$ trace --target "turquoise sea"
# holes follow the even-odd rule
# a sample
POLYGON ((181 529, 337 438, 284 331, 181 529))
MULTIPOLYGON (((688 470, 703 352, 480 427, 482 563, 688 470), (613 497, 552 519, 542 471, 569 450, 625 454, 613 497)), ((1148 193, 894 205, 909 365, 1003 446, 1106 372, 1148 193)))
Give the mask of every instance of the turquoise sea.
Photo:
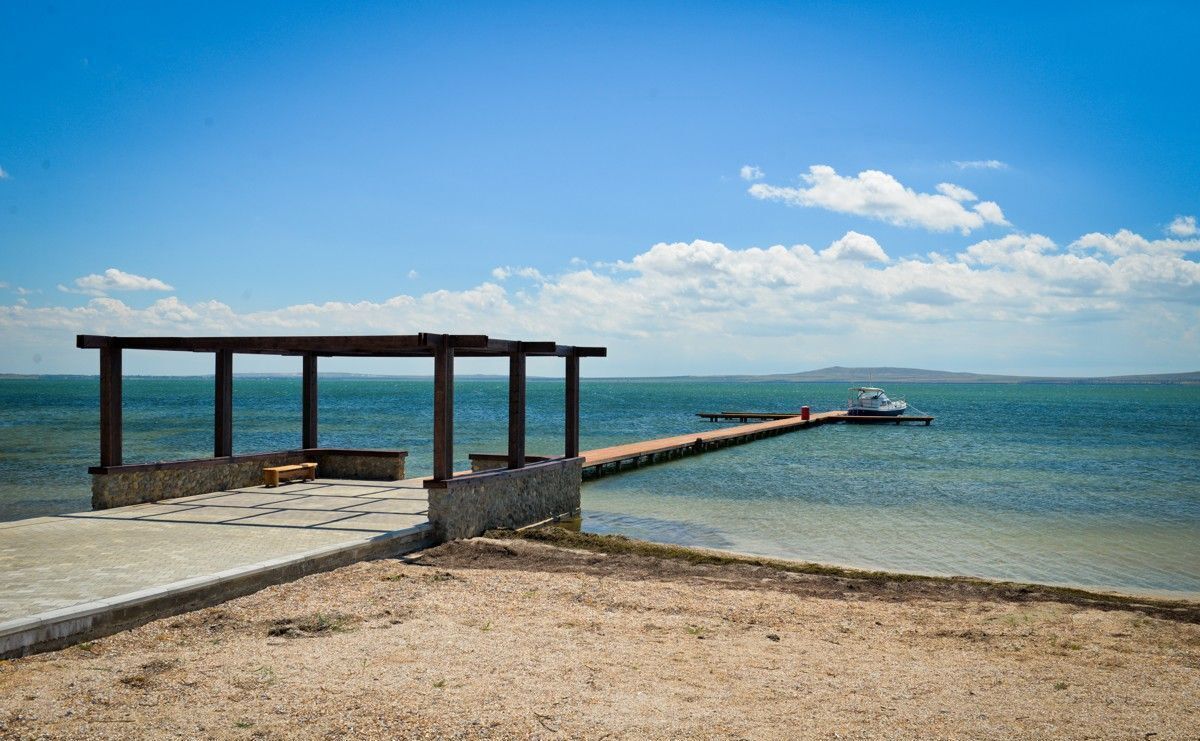
MULTIPOLYGON (((585 483, 583 528, 655 540, 853 566, 938 574, 955 574, 1197 597, 1200 589, 1200 387, 1162 386, 890 384, 888 391, 938 418, 931 427, 829 425, 585 483)), ((87 466, 96 464, 98 452, 98 382, 87 378, 0 379, 0 521, 88 509, 87 466)), ((582 444, 584 449, 712 428, 694 416, 695 411, 754 410, 834 409, 845 405, 845 384, 584 380, 582 392, 582 444)), ((328 378, 320 386, 321 445, 408 449, 411 475, 430 471, 432 385, 422 380, 328 378)), ((200 378, 128 378, 125 384, 125 459, 127 463, 211 455, 212 380, 200 378)), ((300 444, 300 383, 296 378, 238 378, 235 382, 235 453, 290 448, 300 444)), ((456 385, 456 452, 463 468, 469 453, 505 450, 506 382, 463 379, 456 385)), ((562 381, 529 382, 529 453, 561 453, 562 381)))

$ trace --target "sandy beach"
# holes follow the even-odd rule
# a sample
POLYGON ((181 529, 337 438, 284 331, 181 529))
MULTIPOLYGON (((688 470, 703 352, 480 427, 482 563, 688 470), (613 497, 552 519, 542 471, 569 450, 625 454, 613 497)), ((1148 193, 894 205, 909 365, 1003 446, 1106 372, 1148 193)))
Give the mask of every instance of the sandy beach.
POLYGON ((367 738, 761 738, 946 737, 1195 738, 1200 716, 1200 605, 1092 596, 1078 592, 960 580, 922 579, 743 561, 677 548, 548 530, 524 539, 486 538, 450 543, 408 559, 360 563, 64 650, 0 663, 0 738, 331 738, 349 735, 367 738))

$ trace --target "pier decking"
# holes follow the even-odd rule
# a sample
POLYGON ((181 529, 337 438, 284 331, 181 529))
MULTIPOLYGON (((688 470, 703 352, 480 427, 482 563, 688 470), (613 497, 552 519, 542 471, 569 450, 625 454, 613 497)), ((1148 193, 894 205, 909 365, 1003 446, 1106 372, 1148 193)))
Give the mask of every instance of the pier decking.
POLYGON ((758 440, 767 437, 830 423, 876 424, 916 422, 929 425, 934 418, 927 416, 850 416, 843 410, 812 413, 807 420, 797 413, 726 412, 700 413, 696 415, 711 421, 733 421, 764 420, 700 433, 687 434, 584 451, 580 454, 584 459, 583 473, 586 478, 594 478, 612 473, 758 440))

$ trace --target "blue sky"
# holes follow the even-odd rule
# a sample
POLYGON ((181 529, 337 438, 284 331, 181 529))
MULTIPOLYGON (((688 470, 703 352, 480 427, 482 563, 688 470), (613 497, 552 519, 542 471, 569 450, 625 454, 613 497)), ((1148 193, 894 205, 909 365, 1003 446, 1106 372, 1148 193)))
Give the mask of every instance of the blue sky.
MULTIPOLYGON (((902 365, 1000 372, 1087 374, 1200 369, 1200 273, 1194 216, 1200 213, 1200 68, 1195 4, 759 3, 654 4, 307 4, 105 5, 10 3, 0 9, 6 40, 0 55, 0 372, 93 372, 96 358, 73 348, 73 333, 158 334, 474 331, 611 346, 599 374, 777 372, 831 364, 902 365)), ((166 356, 144 361, 146 372, 188 371, 192 362, 166 356)), ((344 370, 391 371, 361 362, 344 370)))

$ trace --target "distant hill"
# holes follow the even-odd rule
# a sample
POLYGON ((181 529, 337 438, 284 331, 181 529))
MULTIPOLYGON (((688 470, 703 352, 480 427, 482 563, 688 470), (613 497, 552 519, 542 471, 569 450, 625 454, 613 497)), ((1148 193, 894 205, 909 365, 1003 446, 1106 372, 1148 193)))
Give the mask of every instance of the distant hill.
POLYGON ((1195 372, 1097 377, 1067 377, 1000 375, 907 368, 887 367, 862 368, 835 366, 815 370, 786 374, 777 374, 742 377, 746 381, 836 382, 881 384, 895 382, 941 383, 1070 384, 1200 384, 1200 371, 1195 372))

